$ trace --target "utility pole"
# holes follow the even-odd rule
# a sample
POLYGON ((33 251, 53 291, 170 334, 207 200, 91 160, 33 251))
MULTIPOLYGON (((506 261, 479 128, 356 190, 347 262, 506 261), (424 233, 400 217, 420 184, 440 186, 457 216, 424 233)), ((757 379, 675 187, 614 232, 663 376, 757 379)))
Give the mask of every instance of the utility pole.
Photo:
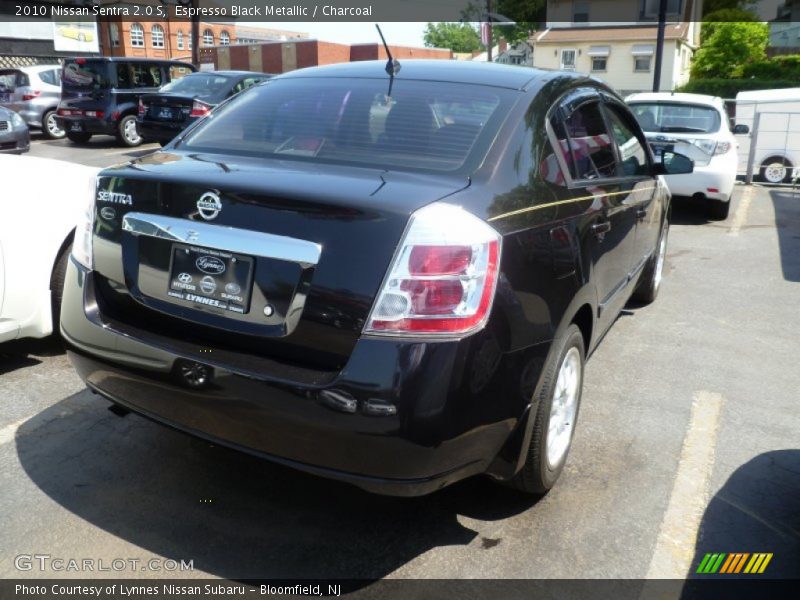
POLYGON ((492 54, 493 39, 492 38, 492 0, 487 0, 487 30, 488 34, 487 57, 487 61, 491 63, 493 59, 492 54))
POLYGON ((667 0, 660 0, 658 16, 658 29, 655 62, 655 70, 653 84, 653 92, 660 92, 660 81, 662 66, 664 45, 666 18, 667 0))

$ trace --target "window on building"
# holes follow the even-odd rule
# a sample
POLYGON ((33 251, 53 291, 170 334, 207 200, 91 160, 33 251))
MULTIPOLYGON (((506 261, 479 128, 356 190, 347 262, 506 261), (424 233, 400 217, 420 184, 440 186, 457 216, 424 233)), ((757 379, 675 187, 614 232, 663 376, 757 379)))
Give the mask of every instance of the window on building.
POLYGON ((565 49, 561 51, 561 61, 560 65, 562 70, 575 70, 576 66, 576 50, 572 49, 565 49))
POLYGON ((591 62, 591 71, 607 71, 608 57, 610 53, 610 46, 606 45, 601 46, 590 46, 587 54, 590 58, 591 62))
POLYGON ((225 46, 230 45, 230 36, 228 32, 223 30, 220 34, 220 44, 225 46))
POLYGON ((187 35, 187 46, 189 50, 192 50, 193 46, 193 36, 191 32, 187 35))
POLYGON ((118 27, 116 23, 111 23, 109 26, 109 34, 112 47, 120 47, 119 31, 118 27))
POLYGON ((184 40, 183 33, 182 31, 178 31, 176 36, 177 40, 177 49, 180 50, 184 50, 184 40))
POLYGON ((651 69, 651 61, 652 57, 648 55, 649 56, 634 56, 634 71, 639 72, 649 72, 651 69))
POLYGON ((144 30, 140 23, 132 23, 130 27, 130 31, 131 47, 145 47, 144 34, 144 30))
POLYGON ((573 3, 572 17, 573 16, 572 20, 574 23, 589 22, 589 0, 575 0, 573 3))
MULTIPOLYGON (((641 15, 643 19, 657 19, 660 5, 660 0, 641 0, 641 15)), ((683 3, 682 0, 667 0, 666 12, 667 16, 680 16, 683 3)))
POLYGON ((151 29, 151 39, 153 48, 164 48, 164 29, 159 25, 153 25, 151 29))
POLYGON ((214 46, 214 37, 213 33, 211 29, 207 29, 203 31, 203 44, 206 46, 214 46))

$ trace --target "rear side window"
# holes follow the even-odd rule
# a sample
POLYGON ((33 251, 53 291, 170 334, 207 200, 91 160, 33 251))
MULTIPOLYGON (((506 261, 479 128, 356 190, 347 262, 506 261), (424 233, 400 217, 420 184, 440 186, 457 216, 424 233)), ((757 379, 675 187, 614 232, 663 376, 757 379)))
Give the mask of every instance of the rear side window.
POLYGON ((578 180, 611 178, 617 176, 617 165, 613 142, 609 133, 598 102, 589 102, 574 110, 564 121, 562 126, 555 118, 552 124, 572 178, 578 180))
POLYGON ((79 59, 65 62, 62 72, 62 83, 64 87, 90 89, 102 89, 111 87, 111 83, 108 76, 109 72, 109 63, 100 61, 91 61, 79 59))
POLYGON ((464 164, 484 130, 496 128, 506 106, 513 100, 513 91, 472 85, 396 80, 388 98, 388 79, 291 78, 274 80, 245 92, 219 110, 202 125, 191 132, 180 147, 196 150, 263 156, 444 171, 457 169, 464 164))
POLYGON ((39 78, 44 82, 48 84, 56 86, 60 85, 60 75, 58 70, 47 70, 39 73, 39 78))
POLYGON ((131 63, 128 67, 130 71, 130 87, 135 88, 149 88, 160 87, 165 83, 160 65, 151 63, 131 63))

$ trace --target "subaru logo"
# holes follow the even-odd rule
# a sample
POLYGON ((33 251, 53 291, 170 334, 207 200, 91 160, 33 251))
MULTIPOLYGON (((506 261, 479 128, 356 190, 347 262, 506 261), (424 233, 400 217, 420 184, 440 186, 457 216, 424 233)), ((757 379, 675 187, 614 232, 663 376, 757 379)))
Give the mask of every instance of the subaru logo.
POLYGON ((213 294, 216 289, 216 283, 213 278, 209 276, 202 277, 200 284, 200 288, 203 293, 208 294, 213 294))
POLYGON ((204 273, 211 275, 218 275, 224 273, 226 269, 226 266, 224 262, 218 258, 211 256, 202 256, 196 259, 195 264, 198 269, 204 273))
POLYGON ((196 206, 201 217, 206 220, 212 220, 216 218, 222 208, 220 197, 215 191, 206 191, 198 200, 196 206))
POLYGON ((229 294, 234 295, 238 295, 241 291, 241 287, 234 282, 230 282, 225 285, 225 291, 229 294))

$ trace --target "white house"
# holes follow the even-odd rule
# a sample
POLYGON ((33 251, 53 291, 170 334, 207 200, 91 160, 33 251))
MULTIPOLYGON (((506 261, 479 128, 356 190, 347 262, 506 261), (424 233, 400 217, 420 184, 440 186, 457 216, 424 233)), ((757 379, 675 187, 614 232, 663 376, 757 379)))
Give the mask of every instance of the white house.
MULTIPOLYGON (((544 30, 535 33, 529 41, 534 46, 533 67, 573 70, 590 74, 604 80, 623 95, 653 89, 657 35, 657 0, 548 0, 547 7, 548 21, 544 30), (610 14, 617 18, 630 18, 630 21, 609 21, 610 14)), ((692 57, 699 44, 700 13, 702 1, 669 0, 660 83, 660 90, 670 90, 688 81, 692 57)))

